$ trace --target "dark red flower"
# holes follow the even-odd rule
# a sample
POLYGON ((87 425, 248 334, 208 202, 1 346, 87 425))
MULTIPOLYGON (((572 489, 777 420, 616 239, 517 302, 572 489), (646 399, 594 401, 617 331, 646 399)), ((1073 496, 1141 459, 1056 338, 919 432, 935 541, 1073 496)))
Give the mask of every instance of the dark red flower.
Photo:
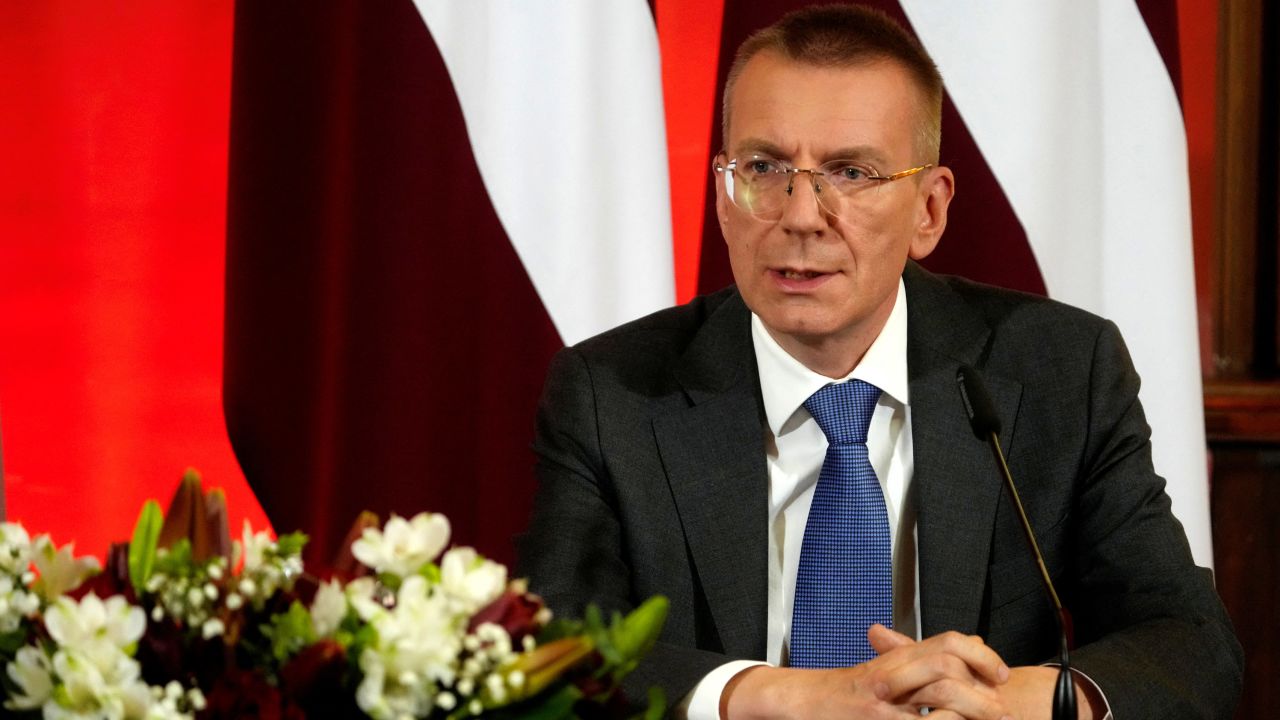
POLYGON ((543 608, 543 603, 539 597, 533 594, 507 591, 471 618, 467 632, 473 632, 481 623, 494 623, 504 628, 518 649, 520 641, 526 636, 534 635, 541 629, 541 625, 536 621, 536 617, 543 608))
POLYGON ((237 669, 233 669, 220 676, 206 694, 207 707, 196 716, 201 720, 245 720, 252 718, 263 720, 306 720, 306 713, 282 694, 279 689, 272 685, 258 673, 237 669))
POLYGON ((77 588, 67 593, 71 597, 78 600, 89 593, 93 593, 102 598, 123 594, 132 603, 138 602, 128 575, 128 543, 112 543, 108 551, 106 565, 103 571, 88 579, 77 588))
POLYGON ((305 648, 288 662, 280 671, 281 689, 289 699, 307 711, 311 717, 357 717, 361 715, 354 701, 354 694, 347 685, 347 660, 344 648, 333 640, 322 640, 305 648))

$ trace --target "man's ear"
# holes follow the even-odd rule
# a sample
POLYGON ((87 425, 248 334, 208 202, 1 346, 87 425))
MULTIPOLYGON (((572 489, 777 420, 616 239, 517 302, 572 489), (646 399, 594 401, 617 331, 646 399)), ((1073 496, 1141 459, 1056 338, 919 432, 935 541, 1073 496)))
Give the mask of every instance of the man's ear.
POLYGON ((954 194, 954 176, 949 168, 940 166, 926 171, 928 175, 922 182, 920 189, 920 202, 915 234, 909 249, 909 256, 916 261, 928 256, 936 247, 945 229, 949 204, 954 194))
POLYGON ((728 220, 728 210, 727 205, 728 201, 724 184, 724 172, 716 172, 715 193, 716 191, 716 202, 715 204, 718 221, 723 235, 726 233, 728 220))

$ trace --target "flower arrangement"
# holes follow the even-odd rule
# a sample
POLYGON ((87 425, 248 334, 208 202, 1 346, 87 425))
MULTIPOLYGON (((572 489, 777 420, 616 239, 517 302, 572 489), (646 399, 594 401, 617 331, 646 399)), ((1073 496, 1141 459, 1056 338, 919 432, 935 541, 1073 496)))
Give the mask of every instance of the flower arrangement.
MULTIPOLYGON (((75 718, 160 720, 234 718, 533 718, 622 717, 626 711, 618 683, 651 647, 666 617, 666 599, 653 598, 625 617, 616 614, 608 623, 591 607, 582 621, 555 620, 522 580, 509 580, 506 568, 465 547, 449 547, 450 525, 443 515, 424 513, 408 519, 393 516, 382 526, 370 513, 363 514, 349 536, 348 551, 327 579, 306 573, 300 556, 307 538, 295 532, 274 539, 245 525, 239 541, 230 541, 222 492, 203 493, 199 476, 188 470, 166 514, 153 500, 143 506, 130 543, 112 546, 104 571, 95 558, 76 558, 70 545, 59 548, 44 534, 33 539, 20 524, 0 523, 0 645, 4 713, 56 720, 75 718)), ((644 717, 659 718, 666 703, 655 689, 644 717)))

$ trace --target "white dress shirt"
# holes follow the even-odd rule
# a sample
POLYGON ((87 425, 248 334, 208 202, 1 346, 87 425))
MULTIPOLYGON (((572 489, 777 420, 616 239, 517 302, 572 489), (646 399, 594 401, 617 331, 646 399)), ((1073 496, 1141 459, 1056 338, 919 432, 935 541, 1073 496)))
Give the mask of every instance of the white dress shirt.
MULTIPOLYGON (((785 666, 796 578, 805 523, 829 442, 803 405, 809 396, 829 383, 860 379, 882 390, 868 430, 867 443, 870 461, 884 491, 892 542, 895 630, 919 638, 919 603, 914 503, 908 501, 913 468, 909 396, 906 358, 907 316, 905 287, 900 279, 895 305, 885 326, 851 374, 834 380, 812 371, 785 352, 769 334, 759 317, 752 314, 752 334, 768 428, 766 447, 769 482, 768 635, 766 648, 768 665, 785 666)), ((689 720, 718 720, 720 696, 727 682, 744 668, 763 663, 755 661, 732 661, 707 674, 686 699, 689 720)))

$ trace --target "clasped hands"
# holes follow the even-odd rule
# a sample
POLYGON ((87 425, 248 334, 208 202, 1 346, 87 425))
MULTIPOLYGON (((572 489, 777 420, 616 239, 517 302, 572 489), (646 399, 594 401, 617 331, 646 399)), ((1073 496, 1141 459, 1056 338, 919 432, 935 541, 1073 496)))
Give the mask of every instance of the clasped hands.
MULTIPOLYGON (((1053 686, 1058 670, 1048 667, 1010 667, 979 637, 949 632, 918 641, 877 624, 870 628, 867 636, 879 657, 863 664, 847 668, 820 670, 757 666, 741 672, 727 684, 721 699, 721 716, 730 720, 753 720, 757 718, 856 718, 870 720, 920 718, 921 708, 930 708, 929 720, 1032 720, 1049 718, 1053 686)), ((1081 718, 1092 718, 1092 696, 1080 695, 1081 718)))

